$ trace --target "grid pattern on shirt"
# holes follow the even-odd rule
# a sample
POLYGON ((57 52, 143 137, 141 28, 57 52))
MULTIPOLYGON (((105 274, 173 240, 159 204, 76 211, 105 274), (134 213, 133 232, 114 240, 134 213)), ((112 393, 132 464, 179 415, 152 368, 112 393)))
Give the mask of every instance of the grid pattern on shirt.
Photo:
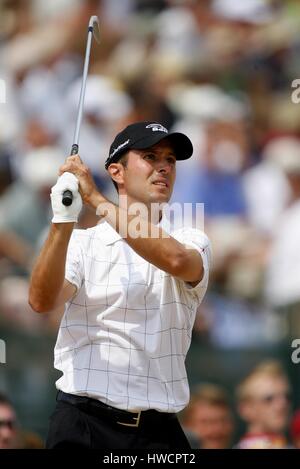
POLYGON ((205 268, 205 276, 196 288, 190 288, 183 282, 161 271, 136 254, 116 233, 106 222, 89 230, 75 230, 70 242, 66 266, 66 278, 77 286, 77 294, 67 306, 61 324, 55 349, 55 366, 64 373, 57 383, 58 388, 70 393, 89 396, 126 410, 145 410, 151 408, 166 412, 177 412, 185 406, 189 398, 189 391, 184 362, 190 343, 196 309, 204 296, 207 287, 209 264, 209 241, 201 231, 186 228, 173 235, 178 240, 194 247, 202 256, 205 268))

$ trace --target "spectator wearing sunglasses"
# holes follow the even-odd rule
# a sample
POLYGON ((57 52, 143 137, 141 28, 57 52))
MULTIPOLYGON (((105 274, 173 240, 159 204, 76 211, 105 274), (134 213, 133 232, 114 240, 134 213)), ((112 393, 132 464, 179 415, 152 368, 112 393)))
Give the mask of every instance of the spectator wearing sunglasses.
POLYGON ((0 393, 0 449, 13 449, 17 447, 17 434, 16 415, 13 406, 9 400, 4 394, 0 393))
POLYGON ((280 364, 276 361, 266 361, 258 365, 240 384, 237 389, 238 410, 241 417, 246 422, 246 432, 237 444, 237 448, 244 449, 263 449, 284 448, 289 447, 284 433, 286 429, 288 422, 290 407, 290 388, 287 376, 280 364))

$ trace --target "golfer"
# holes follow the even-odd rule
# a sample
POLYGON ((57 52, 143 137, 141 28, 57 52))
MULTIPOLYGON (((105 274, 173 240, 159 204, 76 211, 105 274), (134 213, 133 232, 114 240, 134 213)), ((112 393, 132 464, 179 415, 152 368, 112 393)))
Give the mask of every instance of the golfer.
POLYGON ((119 193, 119 205, 112 204, 98 190, 89 171, 78 155, 70 156, 60 170, 60 176, 51 193, 53 216, 49 234, 33 269, 28 302, 36 312, 43 313, 65 305, 55 348, 55 367, 63 373, 56 383, 58 391, 56 409, 51 417, 47 443, 48 448, 80 448, 129 449, 136 448, 159 449, 188 449, 189 445, 176 416, 189 402, 189 388, 185 366, 185 358, 190 345, 193 325, 197 308, 203 299, 208 283, 210 248, 208 239, 202 231, 186 226, 169 234, 163 228, 165 220, 162 208, 170 199, 176 175, 176 161, 191 158, 193 150, 192 144, 185 134, 171 133, 159 123, 140 122, 128 126, 118 134, 112 144, 105 166, 119 193), (95 227, 84 230, 74 229, 83 203, 96 210, 100 221, 95 227), (73 203, 68 208, 62 204, 62 195, 65 190, 73 191, 73 203))

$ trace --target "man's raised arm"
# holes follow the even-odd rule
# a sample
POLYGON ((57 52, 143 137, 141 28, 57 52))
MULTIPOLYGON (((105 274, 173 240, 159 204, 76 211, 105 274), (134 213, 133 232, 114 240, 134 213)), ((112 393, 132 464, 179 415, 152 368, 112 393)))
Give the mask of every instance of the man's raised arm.
POLYGON ((58 180, 51 192, 51 201, 53 213, 52 223, 48 237, 37 260, 33 269, 30 283, 29 296, 29 304, 37 313, 44 313, 63 305, 66 302, 76 293, 76 287, 65 279, 65 267, 69 242, 73 231, 74 226, 82 207, 82 200, 78 190, 78 182, 75 176, 69 173, 64 173, 58 180), (73 202, 71 206, 65 207, 62 203, 62 195, 65 190, 71 190, 73 194, 73 202))
POLYGON ((35 312, 42 313, 47 312, 61 305, 70 299, 76 293, 76 287, 70 283, 65 278, 65 267, 68 244, 74 227, 74 223, 62 223, 60 224, 52 224, 48 237, 37 260, 33 269, 30 283, 29 296, 29 303, 35 312))

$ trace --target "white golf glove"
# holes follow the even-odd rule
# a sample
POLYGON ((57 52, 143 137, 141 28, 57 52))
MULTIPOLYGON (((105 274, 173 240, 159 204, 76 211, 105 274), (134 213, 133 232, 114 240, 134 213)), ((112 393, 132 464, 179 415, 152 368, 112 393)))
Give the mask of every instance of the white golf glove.
POLYGON ((52 223, 62 223, 77 222, 79 214, 82 208, 82 199, 80 194, 78 190, 78 181, 75 175, 68 172, 64 172, 58 179, 55 185, 52 187, 50 196, 53 213, 52 223), (73 195, 73 200, 71 206, 65 206, 62 202, 62 197, 65 190, 70 190, 73 195))

